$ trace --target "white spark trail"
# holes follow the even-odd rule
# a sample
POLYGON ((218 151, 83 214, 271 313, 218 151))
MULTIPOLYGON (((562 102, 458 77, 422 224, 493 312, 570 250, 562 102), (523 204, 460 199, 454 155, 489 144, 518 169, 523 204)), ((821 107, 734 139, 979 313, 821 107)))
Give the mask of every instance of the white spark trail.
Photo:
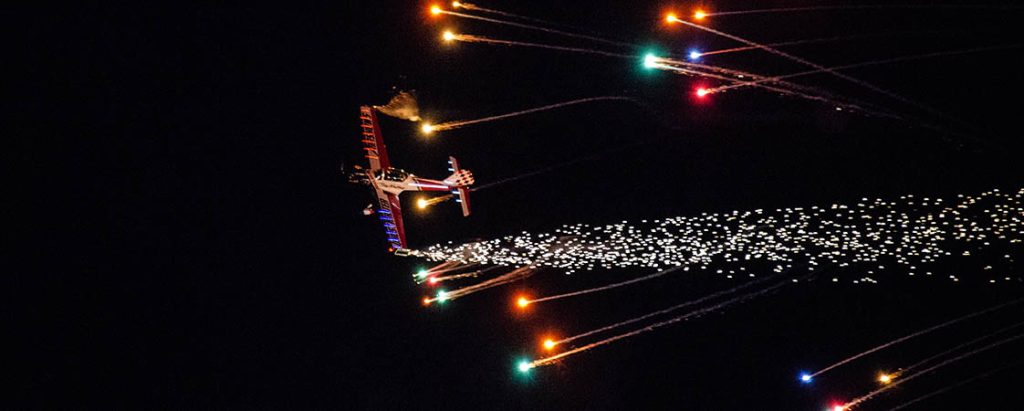
MULTIPOLYGON (((870 264, 883 271, 883 263, 891 262, 906 269, 909 275, 931 275, 939 260, 953 255, 954 251, 966 255, 994 247, 1006 246, 1009 253, 1018 253, 1024 240, 1024 188, 1005 193, 995 189, 978 195, 959 195, 952 203, 939 198, 924 198, 907 195, 891 201, 862 199, 852 204, 708 213, 687 217, 676 217, 632 223, 625 221, 604 225, 575 224, 562 226, 548 233, 532 234, 528 232, 464 244, 437 244, 410 254, 432 261, 478 262, 485 265, 553 267, 568 273, 598 269, 647 268, 662 270, 677 266, 705 269, 713 264, 726 269, 724 275, 745 275, 746 264, 773 264, 775 272, 785 271, 796 262, 805 262, 811 266, 829 263, 844 267, 856 264, 868 265, 868 275, 853 281, 875 283, 870 264)), ((987 270, 979 280, 1003 281, 1003 277, 993 277, 987 270)), ((1013 259, 1008 255, 994 262, 1010 264, 1013 259)))

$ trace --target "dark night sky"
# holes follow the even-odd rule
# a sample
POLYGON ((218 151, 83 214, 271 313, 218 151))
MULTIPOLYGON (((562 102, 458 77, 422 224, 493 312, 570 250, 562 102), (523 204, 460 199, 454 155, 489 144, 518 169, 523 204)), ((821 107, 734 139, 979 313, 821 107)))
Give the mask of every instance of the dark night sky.
MULTIPOLYGON (((464 20, 428 18, 426 2, 335 2, 299 5, 249 2, 192 8, 185 5, 19 12, 12 60, 25 63, 8 109, 16 168, 30 172, 15 187, 13 205, 30 209, 31 223, 13 224, 30 246, 23 255, 38 274, 18 284, 44 296, 15 310, 15 323, 29 326, 21 348, 39 355, 37 365, 15 381, 20 401, 45 409, 69 402, 78 408, 405 409, 409 408, 810 410, 869 391, 875 370, 910 363, 1020 318, 1019 307, 869 357, 806 388, 794 383, 798 369, 815 369, 875 344, 1022 294, 1020 282, 990 286, 977 261, 944 261, 939 268, 969 280, 956 284, 940 278, 908 278, 897 268, 878 276, 880 285, 819 282, 797 286, 730 310, 589 352, 522 378, 512 371, 515 358, 531 354, 541 332, 572 334, 725 288, 731 283, 710 273, 690 273, 594 296, 553 303, 524 316, 510 312, 509 299, 518 289, 547 294, 625 279, 638 271, 544 272, 527 281, 473 295, 437 310, 420 307, 421 289, 408 278, 423 262, 389 256, 376 220, 358 212, 369 200, 364 188, 346 185, 338 166, 359 160, 358 106, 385 103, 393 87, 417 90, 426 118, 473 118, 587 96, 626 95, 642 100, 647 108, 611 102, 584 105, 422 138, 412 122, 382 120, 394 164, 428 178, 444 175, 446 155, 456 155, 483 183, 594 154, 594 159, 474 194, 474 216, 463 220, 454 206, 442 206, 405 220, 412 246, 553 229, 565 223, 601 223, 725 211, 856 202, 861 197, 943 196, 1022 187, 1019 98, 1024 80, 1019 49, 862 69, 852 74, 970 122, 977 140, 951 138, 902 122, 836 112, 826 105, 746 89, 697 103, 688 95, 698 80, 642 69, 638 61, 472 44, 442 46, 436 38, 442 28, 501 38, 579 45, 587 44, 464 20)), ((809 13, 718 18, 715 28, 764 42, 896 31, 904 34, 789 50, 824 65, 1020 41, 1020 12, 946 9, 809 13)), ((665 29, 659 19, 670 3, 592 2, 487 4, 679 54, 693 43, 714 50, 734 43, 679 28, 665 29)), ((918 409, 1009 409, 1023 402, 1016 368, 934 399, 918 409)), ((952 382, 1024 358, 1019 342, 909 384, 873 406, 892 406, 952 382)), ((756 52, 714 60, 722 65, 755 72, 786 73, 804 69, 756 52)), ((804 82, 907 112, 915 109, 823 75, 804 82)), ((712 9, 739 11, 765 2, 716 3, 712 9)), ((853 269, 835 275, 854 279, 864 272, 853 269)), ((1019 278, 1020 266, 996 267, 1019 278)), ((842 3, 771 2, 771 6, 842 3)))

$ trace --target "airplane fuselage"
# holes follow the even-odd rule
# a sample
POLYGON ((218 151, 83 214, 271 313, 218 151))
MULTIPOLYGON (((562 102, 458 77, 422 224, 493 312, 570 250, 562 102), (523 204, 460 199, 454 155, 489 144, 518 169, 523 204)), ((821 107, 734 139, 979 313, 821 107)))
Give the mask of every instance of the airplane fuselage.
POLYGON ((447 191, 453 188, 442 181, 420 178, 403 170, 394 168, 388 168, 372 173, 368 178, 371 184, 389 194, 398 195, 405 191, 447 191))

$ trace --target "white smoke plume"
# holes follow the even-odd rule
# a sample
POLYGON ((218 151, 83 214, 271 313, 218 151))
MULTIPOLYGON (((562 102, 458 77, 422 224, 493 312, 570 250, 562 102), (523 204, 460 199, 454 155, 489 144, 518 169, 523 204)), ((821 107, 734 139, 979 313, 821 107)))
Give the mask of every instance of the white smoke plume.
POLYGON ((409 92, 401 91, 391 99, 386 105, 380 106, 374 106, 375 109, 382 113, 390 116, 415 122, 420 121, 418 106, 414 92, 409 92))

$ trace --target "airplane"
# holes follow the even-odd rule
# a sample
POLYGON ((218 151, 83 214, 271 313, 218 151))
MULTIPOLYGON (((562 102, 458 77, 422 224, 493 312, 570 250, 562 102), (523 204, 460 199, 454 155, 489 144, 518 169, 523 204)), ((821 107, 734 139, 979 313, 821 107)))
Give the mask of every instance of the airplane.
POLYGON ((443 180, 435 180, 422 178, 391 165, 374 108, 363 105, 360 109, 361 130, 364 155, 369 164, 368 170, 356 165, 348 175, 349 183, 369 186, 377 202, 377 208, 372 202, 363 211, 364 215, 377 214, 383 225, 389 246, 389 252, 393 252, 397 255, 408 255, 409 251, 405 234, 399 195, 406 191, 449 191, 461 205, 463 216, 470 216, 469 187, 475 182, 471 171, 460 168, 457 160, 453 157, 449 157, 449 171, 454 173, 443 180))

